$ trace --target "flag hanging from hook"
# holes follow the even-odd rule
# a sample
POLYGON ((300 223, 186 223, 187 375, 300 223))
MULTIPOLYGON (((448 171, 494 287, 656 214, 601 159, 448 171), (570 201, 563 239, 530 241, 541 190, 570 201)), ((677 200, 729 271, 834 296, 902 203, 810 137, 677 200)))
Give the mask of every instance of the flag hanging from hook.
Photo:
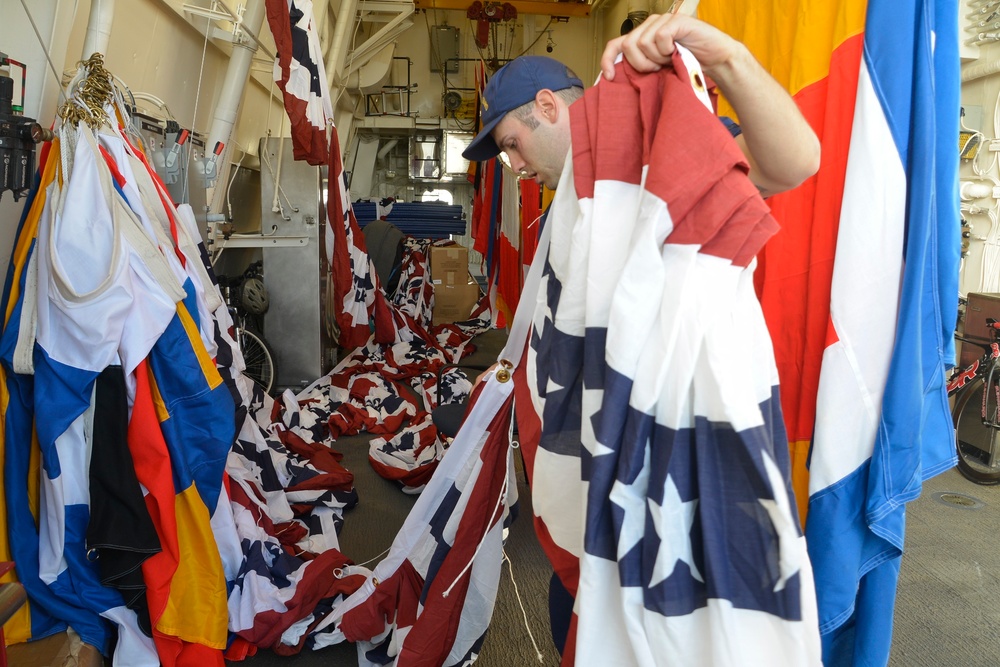
POLYGON ((291 132, 295 160, 303 160, 312 165, 324 165, 328 160, 326 130, 327 120, 334 117, 319 40, 312 11, 312 3, 307 0, 266 0, 266 13, 269 25, 275 40, 277 56, 274 66, 274 79, 284 95, 284 105, 291 124, 291 132))

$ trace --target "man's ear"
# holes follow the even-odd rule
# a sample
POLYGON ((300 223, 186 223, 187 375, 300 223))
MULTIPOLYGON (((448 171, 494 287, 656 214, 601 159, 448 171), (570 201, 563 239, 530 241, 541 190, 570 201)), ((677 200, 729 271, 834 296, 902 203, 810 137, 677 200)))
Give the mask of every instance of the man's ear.
POLYGON ((560 112, 558 96, 551 89, 542 89, 536 93, 535 102, 535 107, 545 120, 551 123, 557 122, 560 112))

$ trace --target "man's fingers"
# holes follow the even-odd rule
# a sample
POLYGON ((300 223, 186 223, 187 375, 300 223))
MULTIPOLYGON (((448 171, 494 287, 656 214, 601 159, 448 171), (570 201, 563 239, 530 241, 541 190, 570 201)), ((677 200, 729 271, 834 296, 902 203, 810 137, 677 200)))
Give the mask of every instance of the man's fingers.
POLYGON ((674 50, 673 41, 673 15, 666 15, 653 15, 626 36, 622 46, 623 55, 636 70, 642 72, 658 71, 669 59, 674 50))
POLYGON ((614 64, 615 60, 622 51, 621 45, 626 36, 622 36, 609 41, 602 55, 600 63, 601 69, 604 76, 607 80, 614 80, 614 64))
POLYGON ((636 36, 636 47, 646 59, 659 65, 668 62, 675 49, 674 42, 676 23, 674 14, 664 14, 648 20, 639 26, 640 29, 636 36))
POLYGON ((614 61, 620 53, 633 68, 641 72, 650 72, 658 70, 669 61, 675 49, 675 40, 684 29, 688 17, 682 15, 668 14, 659 15, 653 14, 628 34, 609 41, 601 57, 601 69, 605 79, 614 80, 614 61))

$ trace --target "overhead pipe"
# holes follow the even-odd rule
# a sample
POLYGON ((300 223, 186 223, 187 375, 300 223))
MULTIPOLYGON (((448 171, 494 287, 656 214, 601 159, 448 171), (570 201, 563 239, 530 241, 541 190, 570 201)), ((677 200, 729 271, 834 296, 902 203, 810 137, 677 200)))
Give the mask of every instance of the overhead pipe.
POLYGON ((399 141, 397 138, 393 138, 386 143, 377 153, 377 160, 381 160, 385 159, 386 155, 397 145, 399 141))
POLYGON ((353 30, 355 23, 355 15, 357 7, 357 0, 342 0, 339 11, 336 16, 336 22, 333 40, 328 59, 325 64, 326 68, 328 88, 332 88, 340 82, 341 73, 346 57, 348 42, 347 36, 349 31, 353 30))
POLYGON ((389 21, 384 26, 361 45, 356 48, 352 54, 352 65, 343 76, 349 76, 355 72, 362 66, 367 63, 378 50, 394 41, 397 36, 411 26, 412 22, 407 20, 413 11, 413 7, 409 4, 408 11, 401 12, 389 21))
POLYGON ((331 8, 328 0, 324 0, 313 4, 313 16, 316 22, 315 28, 322 42, 326 40, 327 34, 325 27, 331 8))
POLYGON ((329 55, 332 44, 332 40, 331 36, 334 31, 333 16, 330 0, 322 0, 314 4, 314 16, 316 23, 316 31, 319 37, 322 57, 324 65, 328 62, 329 55))
POLYGON ((80 60, 87 60, 94 52, 106 55, 110 39, 115 7, 115 0, 92 0, 84 44, 80 60))
MULTIPOLYGON (((227 183, 232 145, 231 137, 248 79, 253 58, 258 48, 257 43, 254 39, 244 36, 234 41, 232 51, 206 142, 206 151, 212 151, 217 142, 224 143, 224 151, 217 161, 217 185, 227 183)), ((241 24, 243 30, 257 36, 262 26, 265 10, 265 0, 247 0, 241 24)), ((226 187, 216 187, 208 191, 209 211, 216 214, 222 210, 226 187)))

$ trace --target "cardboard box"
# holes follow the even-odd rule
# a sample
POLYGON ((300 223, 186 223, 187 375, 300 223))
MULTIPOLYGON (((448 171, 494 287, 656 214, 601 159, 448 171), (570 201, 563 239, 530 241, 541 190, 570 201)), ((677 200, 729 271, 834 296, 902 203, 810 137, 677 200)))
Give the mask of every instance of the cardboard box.
POLYGON ((479 283, 473 282, 451 285, 438 284, 434 285, 434 303, 432 319, 432 325, 467 320, 480 297, 479 283))
MULTIPOLYGON (((969 292, 961 336, 988 346, 992 339, 986 319, 1000 320, 1000 293, 983 293, 969 292)), ((985 349, 979 345, 962 342, 959 366, 963 369, 978 359, 985 353, 985 349)))
POLYGON ((7 646, 8 665, 22 667, 50 667, 54 665, 77 665, 81 667, 100 667, 105 664, 100 652, 93 646, 83 644, 78 636, 65 631, 34 641, 7 646))
POLYGON ((430 247, 430 261, 431 281, 436 287, 440 285, 463 285, 467 283, 469 274, 468 265, 468 250, 464 246, 458 245, 440 247, 434 246, 430 247))

